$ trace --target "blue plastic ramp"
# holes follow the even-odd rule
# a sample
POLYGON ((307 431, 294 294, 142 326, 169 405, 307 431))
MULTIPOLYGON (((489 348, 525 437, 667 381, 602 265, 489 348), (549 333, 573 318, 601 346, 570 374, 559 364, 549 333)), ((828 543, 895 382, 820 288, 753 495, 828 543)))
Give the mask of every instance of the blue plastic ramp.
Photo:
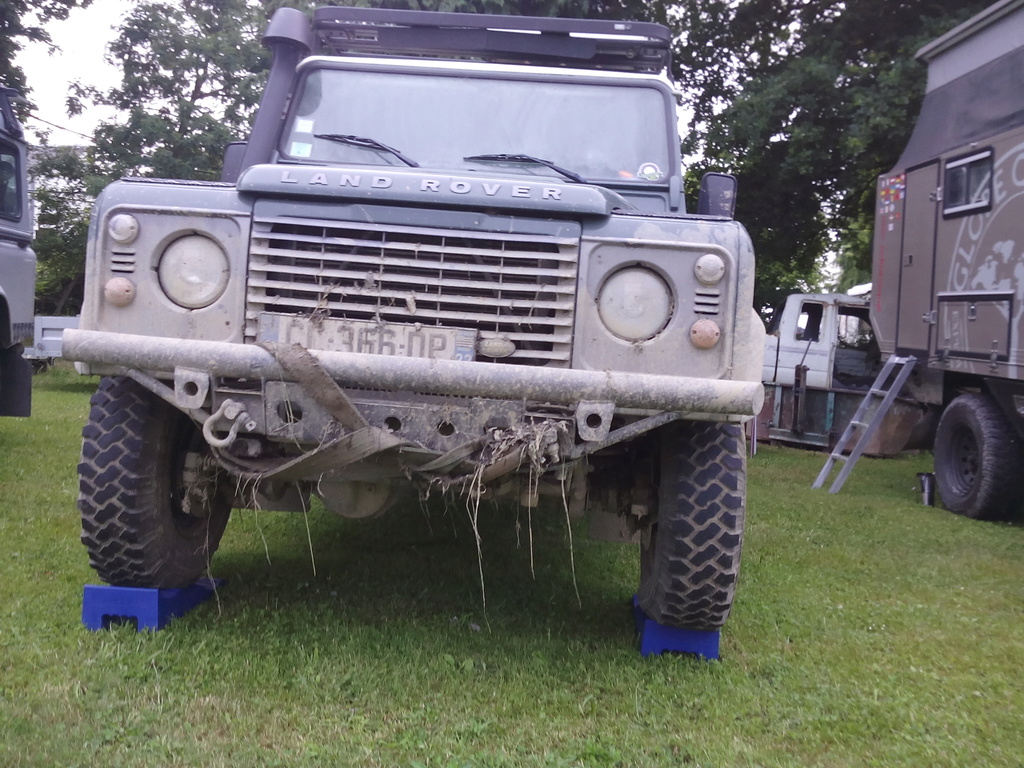
POLYGON ((158 589, 110 586, 106 585, 86 585, 83 593, 82 623, 92 631, 107 628, 113 623, 134 623, 138 632, 146 629, 155 631, 161 629, 173 618, 184 615, 211 597, 226 581, 222 579, 201 579, 187 587, 174 589, 158 589))
POLYGON ((704 631, 665 626, 647 617, 640 607, 636 595, 633 599, 634 622, 640 643, 640 652, 642 656, 657 655, 667 652, 687 653, 697 655, 709 660, 719 659, 720 631, 704 631))

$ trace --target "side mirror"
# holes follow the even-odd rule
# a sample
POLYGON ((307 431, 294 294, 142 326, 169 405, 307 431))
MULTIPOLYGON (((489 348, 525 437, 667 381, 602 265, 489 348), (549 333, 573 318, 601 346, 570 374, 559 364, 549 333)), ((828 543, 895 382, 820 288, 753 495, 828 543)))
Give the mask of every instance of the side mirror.
POLYGON ((721 216, 728 218, 733 218, 736 204, 737 180, 733 175, 712 172, 704 175, 701 182, 697 211, 698 215, 721 216))
POLYGON ((225 148, 220 181, 225 182, 236 182, 241 170, 246 147, 246 142, 230 142, 225 148))
POLYGON ((23 129, 14 112, 12 102, 25 102, 16 89, 0 85, 0 132, 5 134, 15 139, 23 139, 23 129))

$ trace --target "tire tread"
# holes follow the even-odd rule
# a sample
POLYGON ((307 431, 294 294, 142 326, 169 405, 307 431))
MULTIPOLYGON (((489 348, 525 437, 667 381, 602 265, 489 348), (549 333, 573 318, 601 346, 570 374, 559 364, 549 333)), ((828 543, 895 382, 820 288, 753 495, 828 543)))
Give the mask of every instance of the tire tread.
POLYGON ((167 511, 154 496, 152 489, 155 479, 146 474, 146 463, 142 458, 146 440, 153 437, 152 425, 160 423, 160 419, 181 418, 174 412, 164 414, 162 404, 133 380, 123 377, 105 377, 90 401, 89 419, 82 432, 83 438, 81 457, 78 465, 79 483, 78 506, 82 519, 81 540, 88 552, 90 563, 102 580, 113 585, 137 587, 179 587, 188 585, 200 575, 219 542, 230 507, 213 510, 206 525, 200 552, 193 544, 193 553, 183 558, 174 543, 173 522, 162 517, 167 511))
POLYGON ((739 572, 745 513, 745 483, 746 465, 742 430, 738 425, 684 421, 666 429, 662 445, 661 482, 656 539, 651 574, 642 580, 639 601, 647 616, 665 625, 704 630, 718 629, 724 624, 731 610, 739 572))

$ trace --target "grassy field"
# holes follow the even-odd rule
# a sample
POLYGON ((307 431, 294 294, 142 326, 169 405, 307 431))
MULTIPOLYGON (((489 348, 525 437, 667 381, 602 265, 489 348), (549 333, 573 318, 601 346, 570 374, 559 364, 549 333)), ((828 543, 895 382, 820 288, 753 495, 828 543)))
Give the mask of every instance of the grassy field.
POLYGON ((636 583, 636 550, 574 537, 576 585, 563 520, 535 520, 534 570, 508 516, 481 511, 488 615, 483 615, 472 533, 458 504, 436 503, 360 524, 320 512, 308 516, 235 512, 213 572, 230 581, 217 598, 160 632, 136 634, 126 625, 92 634, 80 625, 82 585, 94 580, 78 537, 75 464, 93 381, 58 371, 37 378, 33 418, 0 421, 0 766, 1024 766, 1024 526, 972 522, 920 504, 915 474, 929 468, 929 456, 862 461, 839 496, 809 489, 824 457, 783 448, 762 448, 750 462, 749 515, 741 584, 733 614, 723 632, 720 663, 681 656, 639 657, 626 605, 636 583))

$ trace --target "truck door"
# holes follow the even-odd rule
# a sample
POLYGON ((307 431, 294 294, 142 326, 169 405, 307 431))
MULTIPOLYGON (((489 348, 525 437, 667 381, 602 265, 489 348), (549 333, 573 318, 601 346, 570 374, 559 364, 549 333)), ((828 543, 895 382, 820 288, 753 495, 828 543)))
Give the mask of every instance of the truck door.
MULTIPOLYGON (((934 357, 963 361, 978 373, 986 372, 985 362, 993 366, 986 371, 995 374, 999 364, 1008 362, 1015 349, 1013 334, 1020 302, 1018 297, 1021 269, 1017 243, 1021 229, 1018 206, 994 210, 995 154, 993 147, 973 148, 967 153, 947 160, 943 171, 941 219, 937 231, 936 264, 936 325, 932 340, 934 357)), ((1003 178, 1015 178, 1015 153, 1011 153, 1009 173, 1003 170, 1003 178)), ((1008 195, 1002 185, 1004 198, 1008 195)))
POLYGON ((906 196, 899 292, 895 346, 898 353, 915 352, 925 357, 930 346, 932 300, 934 295, 934 261, 937 214, 938 162, 906 172, 906 196))

